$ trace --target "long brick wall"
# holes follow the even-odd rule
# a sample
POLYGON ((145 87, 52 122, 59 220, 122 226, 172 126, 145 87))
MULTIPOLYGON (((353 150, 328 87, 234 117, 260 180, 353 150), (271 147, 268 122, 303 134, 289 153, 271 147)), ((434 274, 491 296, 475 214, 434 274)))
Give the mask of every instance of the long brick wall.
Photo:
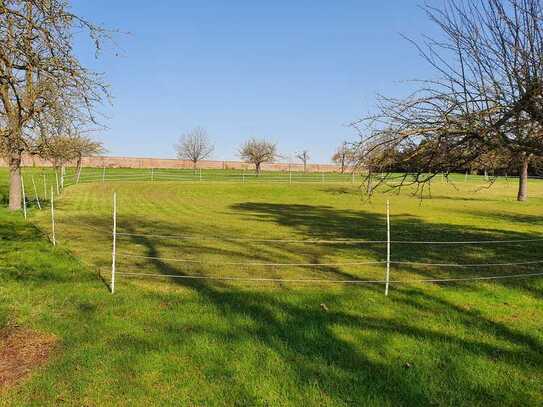
MULTIPOLYGON (((132 168, 151 168, 188 169, 193 167, 192 162, 184 160, 151 158, 121 157, 99 156, 83 157, 82 163, 83 167, 132 168)), ((229 161, 203 160, 198 163, 198 168, 205 169, 254 169, 254 165, 239 161, 229 161)), ((303 164, 273 163, 264 163, 261 170, 268 171, 303 171, 303 164)), ((25 156, 23 159, 23 166, 30 167, 48 167, 52 166, 51 162, 42 159, 36 156, 25 156)), ((307 170, 311 172, 340 172, 340 167, 333 164, 316 164, 312 163, 307 165, 307 170)), ((7 166, 5 162, 0 160, 0 165, 7 166)))

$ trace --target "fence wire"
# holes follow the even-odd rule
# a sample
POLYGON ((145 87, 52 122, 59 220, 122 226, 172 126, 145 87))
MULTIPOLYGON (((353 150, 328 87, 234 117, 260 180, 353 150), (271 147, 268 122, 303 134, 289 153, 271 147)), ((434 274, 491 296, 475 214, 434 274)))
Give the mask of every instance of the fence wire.
POLYGON ((530 273, 506 275, 482 276, 454 278, 430 279, 383 280, 340 280, 318 279, 302 279, 268 278, 234 277, 184 275, 162 274, 139 273, 127 272, 117 272, 116 274, 121 276, 134 277, 168 278, 179 279, 209 280, 224 281, 257 282, 294 283, 343 284, 403 284, 426 283, 471 281, 527 278, 543 276, 543 272, 539 273, 530 273))

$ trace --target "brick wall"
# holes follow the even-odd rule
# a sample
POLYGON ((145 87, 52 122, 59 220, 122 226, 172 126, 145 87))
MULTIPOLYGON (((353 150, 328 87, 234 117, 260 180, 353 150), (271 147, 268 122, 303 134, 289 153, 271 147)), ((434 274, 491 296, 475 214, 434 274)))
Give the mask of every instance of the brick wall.
MULTIPOLYGON (((164 168, 175 169, 192 168, 192 162, 184 160, 171 159, 119 157, 95 156, 93 157, 84 157, 82 161, 83 167, 132 168, 164 168)), ((227 161, 205 160, 198 163, 198 168, 205 169, 254 169, 254 165, 238 161, 227 161)), ((303 171, 303 164, 273 163, 264 163, 261 170, 268 171, 288 171, 289 167, 293 171, 303 171)), ((23 166, 30 167, 49 167, 53 164, 36 156, 25 156, 23 159, 23 166)), ((340 167, 333 164, 308 164, 308 171, 313 172, 340 172, 340 167)), ((7 166, 5 162, 0 160, 0 166, 7 166)), ((76 165, 72 162, 71 165, 76 165)))

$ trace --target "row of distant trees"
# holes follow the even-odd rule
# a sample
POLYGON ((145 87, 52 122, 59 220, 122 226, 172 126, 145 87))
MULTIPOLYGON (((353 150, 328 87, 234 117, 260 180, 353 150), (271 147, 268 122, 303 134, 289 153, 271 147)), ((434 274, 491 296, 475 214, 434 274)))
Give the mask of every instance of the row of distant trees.
MULTIPOLYGON (((214 150, 214 146, 211 141, 205 129, 198 127, 181 136, 178 143, 174 147, 177 153, 178 158, 193 162, 193 168, 197 168, 197 163, 210 157, 214 150)), ((254 164, 256 173, 260 173, 262 164, 268 162, 273 162, 279 158, 276 144, 262 139, 253 138, 243 143, 239 150, 240 157, 247 162, 254 164)))
MULTIPOLYGON (((198 162, 209 158, 212 154, 214 150, 214 146, 205 129, 198 127, 180 137, 178 143, 174 145, 177 155, 179 159, 187 160, 193 162, 193 168, 197 167, 198 162)), ((263 139, 251 138, 242 144, 238 152, 241 159, 255 166, 256 173, 260 173, 262 164, 275 161, 281 157, 278 152, 276 144, 263 139)), ((342 173, 355 162, 355 149, 346 142, 343 142, 332 156, 332 161, 339 165, 342 173)), ((311 157, 308 150, 303 150, 296 153, 295 157, 302 162, 305 173, 311 157)))

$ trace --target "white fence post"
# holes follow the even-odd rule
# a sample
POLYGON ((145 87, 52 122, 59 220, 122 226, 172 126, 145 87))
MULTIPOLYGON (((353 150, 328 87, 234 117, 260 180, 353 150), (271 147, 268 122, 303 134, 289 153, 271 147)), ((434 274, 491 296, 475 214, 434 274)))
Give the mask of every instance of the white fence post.
POLYGON ((43 180, 44 194, 44 198, 46 201, 47 197, 47 180, 46 182, 47 177, 46 174, 43 174, 43 180))
POLYGON ((151 168, 151 181, 154 182, 154 168, 151 168))
POLYGON ((111 293, 114 294, 115 288, 115 282, 116 260, 116 239, 117 217, 117 208, 116 191, 113 194, 113 233, 112 256, 112 263, 111 286, 111 293))
POLYGON ((292 173, 289 167, 289 184, 292 184, 292 173))
POLYGON ((199 181, 202 181, 202 170, 200 167, 199 172, 199 181))
POLYGON ((104 165, 102 173, 102 182, 104 182, 105 181, 106 169, 104 165))
POLYGON ((386 203, 387 219, 387 254, 386 273, 385 296, 388 296, 390 276, 390 272, 391 250, 390 227, 390 204, 388 199, 386 203))
POLYGON ((354 186, 355 180, 355 174, 353 169, 352 176, 352 182, 351 182, 354 186))
POLYGON ((35 196, 38 207, 40 210, 42 209, 36 186, 34 177, 32 174, 31 178, 33 186, 35 196))
POLYGON ((54 190, 52 186, 51 189, 51 201, 50 199, 51 205, 51 214, 52 234, 52 240, 53 246, 56 246, 55 227, 54 205, 54 190))
POLYGON ((60 195, 59 180, 58 176, 58 172, 55 170, 56 187, 57 191, 57 196, 60 195))
POLYGON ((24 179, 21 173, 21 186, 22 192, 23 208, 23 212, 25 220, 27 219, 27 212, 26 201, 26 197, 24 185, 24 179))
POLYGON ((321 172, 321 183, 324 184, 324 172, 321 172))

